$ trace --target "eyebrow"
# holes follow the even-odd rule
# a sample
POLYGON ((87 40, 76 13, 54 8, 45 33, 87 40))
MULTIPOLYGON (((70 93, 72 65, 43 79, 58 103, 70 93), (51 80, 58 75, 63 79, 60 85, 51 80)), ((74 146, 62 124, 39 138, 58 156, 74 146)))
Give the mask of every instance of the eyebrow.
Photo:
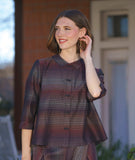
MULTIPOLYGON (((62 26, 65 27, 70 27, 71 29, 71 26, 62 26)), ((55 27, 59 27, 57 24, 55 27)))

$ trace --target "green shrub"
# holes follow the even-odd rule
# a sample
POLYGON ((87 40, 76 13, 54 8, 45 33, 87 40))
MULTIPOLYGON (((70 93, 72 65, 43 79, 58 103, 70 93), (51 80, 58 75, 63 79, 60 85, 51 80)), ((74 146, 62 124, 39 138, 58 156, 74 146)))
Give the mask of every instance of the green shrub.
POLYGON ((129 152, 128 155, 128 160, 135 160, 135 147, 132 147, 129 152))
POLYGON ((6 115, 10 113, 13 109, 13 103, 5 99, 2 99, 0 102, 0 117, 2 115, 6 115))
POLYGON ((114 144, 109 146, 108 148, 104 146, 101 144, 97 145, 97 150, 98 160, 127 160, 128 148, 127 146, 123 147, 122 146, 119 140, 118 142, 117 142, 114 144))

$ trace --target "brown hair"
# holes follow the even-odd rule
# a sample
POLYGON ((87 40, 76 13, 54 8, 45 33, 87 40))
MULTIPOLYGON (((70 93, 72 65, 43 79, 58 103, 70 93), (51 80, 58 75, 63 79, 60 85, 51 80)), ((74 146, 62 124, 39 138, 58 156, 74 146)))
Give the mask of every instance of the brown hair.
MULTIPOLYGON (((81 12, 77 10, 66 10, 62 12, 58 14, 58 15, 55 19, 51 26, 51 27, 47 43, 47 48, 52 52, 56 54, 58 54, 62 51, 61 50, 58 45, 55 38, 55 26, 57 22, 58 19, 62 17, 66 17, 72 20, 80 29, 84 27, 85 29, 86 27, 86 35, 90 36, 90 37, 93 41, 93 36, 91 32, 90 26, 88 20, 85 15, 81 12)), ((78 41, 77 44, 77 53, 80 53, 80 47, 84 49, 86 48, 85 43, 78 41)))

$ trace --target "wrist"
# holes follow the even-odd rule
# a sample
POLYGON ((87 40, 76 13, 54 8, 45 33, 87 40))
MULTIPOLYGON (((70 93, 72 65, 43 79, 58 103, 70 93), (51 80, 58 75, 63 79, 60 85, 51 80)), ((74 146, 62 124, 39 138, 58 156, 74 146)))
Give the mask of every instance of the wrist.
POLYGON ((94 63, 92 61, 92 57, 90 56, 86 56, 88 57, 84 58, 84 62, 85 64, 89 64, 94 63))
POLYGON ((31 160, 31 152, 26 152, 28 153, 22 153, 22 160, 31 160))
POLYGON ((31 147, 27 147, 24 149, 22 149, 22 155, 23 157, 27 157, 27 156, 31 155, 31 147))

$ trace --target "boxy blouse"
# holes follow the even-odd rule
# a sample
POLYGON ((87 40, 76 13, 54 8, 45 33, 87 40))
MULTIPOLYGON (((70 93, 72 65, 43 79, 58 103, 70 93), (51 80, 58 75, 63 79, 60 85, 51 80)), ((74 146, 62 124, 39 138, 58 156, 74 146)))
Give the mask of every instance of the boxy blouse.
MULTIPOLYGON (((88 90, 86 83, 85 69, 85 65, 82 58, 72 63, 68 63, 58 55, 54 55, 54 56, 47 58, 37 60, 34 64, 30 72, 26 83, 24 103, 21 120, 20 127, 22 129, 33 129, 31 143, 33 145, 56 146, 64 147, 85 145, 93 141, 92 137, 86 133, 87 127, 88 127, 86 121, 87 114, 90 109, 89 103, 95 100, 91 95, 88 90)), ((104 87, 103 77, 103 73, 100 69, 96 69, 98 75, 101 81, 100 86, 102 90, 99 98, 105 95, 106 90, 104 87)))

